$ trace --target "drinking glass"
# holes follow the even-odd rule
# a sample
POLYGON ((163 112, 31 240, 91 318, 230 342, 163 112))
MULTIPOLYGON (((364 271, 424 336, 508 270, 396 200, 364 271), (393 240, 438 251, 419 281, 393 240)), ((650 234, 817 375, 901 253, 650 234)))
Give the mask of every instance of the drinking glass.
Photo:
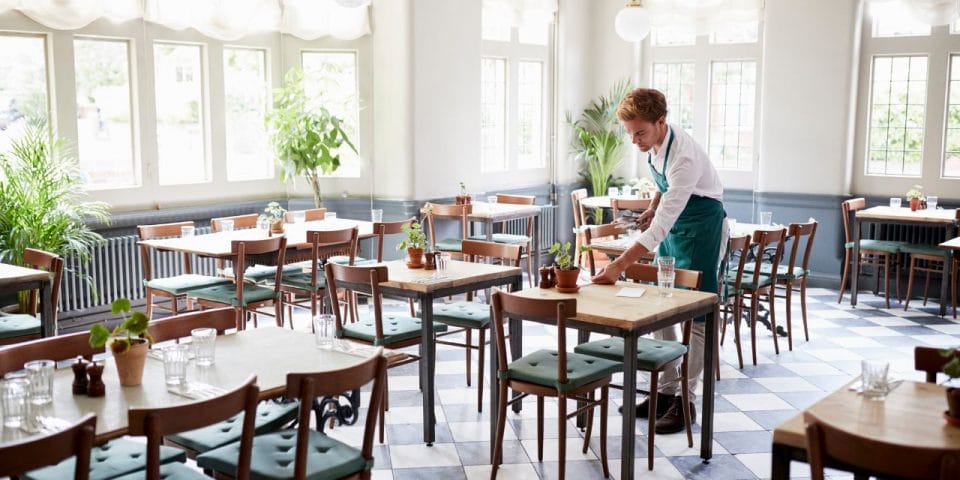
POLYGON ((53 387, 52 380, 53 373, 56 365, 53 360, 44 359, 27 362, 23 365, 26 372, 26 378, 30 381, 29 397, 29 401, 35 404, 40 405, 46 404, 52 402, 53 387))
POLYGON ((437 255, 435 260, 436 266, 438 272, 445 272, 451 260, 451 253, 442 252, 437 255))
POLYGON ((193 226, 181 226, 181 237, 189 237, 194 236, 195 232, 195 227, 193 226))
POLYGON ((928 196, 926 197, 927 207, 929 209, 934 209, 934 211, 937 207, 938 201, 938 197, 936 196, 928 196))
POLYGON ((621 195, 624 197, 628 197, 632 196, 632 191, 634 189, 630 186, 624 185, 621 189, 621 195))
POLYGON ((221 221, 220 224, 221 227, 220 230, 226 232, 233 231, 234 229, 234 221, 232 220, 227 219, 221 221))
POLYGON ((901 206, 902 199, 899 197, 891 197, 889 206, 892 208, 900 208, 901 206))
POLYGON ((270 222, 266 219, 262 218, 258 218, 257 223, 257 229, 261 231, 269 231, 270 227, 270 222))
POLYGON ((675 276, 675 258, 668 256, 662 256, 657 258, 658 272, 658 295, 665 298, 673 296, 671 290, 674 286, 675 276))
POLYGON ((862 368, 861 381, 861 388, 864 398, 873 401, 880 401, 884 400, 890 388, 888 377, 889 363, 864 360, 861 363, 862 368))
POLYGON ((30 381, 24 376, 6 376, 4 380, 0 383, 0 402, 2 402, 3 420, 3 427, 16 428, 20 427, 21 423, 25 418, 27 409, 27 400, 30 381))
POLYGON ((498 197, 496 195, 486 196, 487 203, 493 204, 497 203, 497 201, 498 197))
POLYGON ((772 225, 772 212, 768 211, 761 211, 759 214, 759 223, 762 225, 772 225))
POLYGON ((335 334, 335 320, 334 315, 328 314, 318 314, 313 319, 313 323, 316 347, 322 349, 328 349, 332 347, 333 341, 335 334))
POLYGON ((338 217, 337 216, 336 212, 333 212, 329 211, 325 213, 325 219, 330 220, 334 220, 338 217))
POLYGON ((619 189, 616 187, 608 187, 608 190, 607 195, 612 198, 618 197, 619 195, 619 189))
POLYGON ((195 357, 197 361, 197 365, 204 366, 209 366, 214 364, 215 358, 215 350, 216 330, 212 328, 199 328, 191 330, 191 334, 195 357))
POLYGON ((377 223, 382 222, 383 220, 383 210, 381 209, 371 209, 371 221, 377 223))
POLYGON ((292 212, 292 217, 293 223, 297 224, 306 222, 305 221, 305 212, 301 210, 302 211, 296 211, 292 212))
POLYGON ((184 344, 176 344, 167 347, 162 350, 164 366, 164 372, 166 384, 171 385, 179 385, 185 382, 185 378, 186 368, 189 356, 189 347, 184 344))

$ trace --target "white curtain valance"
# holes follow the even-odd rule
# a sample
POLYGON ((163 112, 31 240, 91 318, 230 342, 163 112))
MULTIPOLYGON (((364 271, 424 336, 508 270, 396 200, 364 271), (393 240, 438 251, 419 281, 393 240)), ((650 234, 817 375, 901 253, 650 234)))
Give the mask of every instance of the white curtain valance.
POLYGON ((210 37, 225 41, 233 41, 248 35, 265 32, 283 32, 308 40, 329 36, 344 40, 354 39, 370 34, 369 13, 370 0, 0 0, 0 13, 16 10, 47 27, 60 30, 72 30, 81 28, 96 20, 103 18, 118 22, 139 18, 173 29, 193 28, 210 37))
POLYGON ((558 6, 558 0, 483 0, 482 9, 487 13, 496 17, 507 18, 511 27, 520 27, 553 23, 558 6))
POLYGON ((948 25, 960 18, 960 2, 956 0, 868 0, 871 15, 892 19, 910 19, 923 24, 931 26, 948 25))
POLYGON ((762 19, 764 0, 644 0, 641 5, 648 10, 651 25, 657 28, 671 28, 685 31, 701 35, 714 33, 722 28, 742 24, 756 22, 762 19))

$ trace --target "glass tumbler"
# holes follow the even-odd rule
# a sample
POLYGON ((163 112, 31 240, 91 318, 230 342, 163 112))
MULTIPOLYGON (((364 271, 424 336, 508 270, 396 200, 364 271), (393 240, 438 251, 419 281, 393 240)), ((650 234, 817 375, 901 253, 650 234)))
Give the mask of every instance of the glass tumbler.
POLYGON ((316 347, 322 349, 328 349, 332 347, 335 334, 335 319, 334 315, 328 314, 318 314, 313 319, 313 324, 316 347))
POLYGON ((53 388, 52 379, 56 364, 53 360, 44 359, 27 362, 23 365, 26 372, 26 378, 30 381, 29 400, 32 404, 42 405, 52 402, 53 388))
POLYGON ((658 274, 658 293, 660 297, 668 298, 672 296, 672 289, 674 288, 675 274, 675 258, 668 256, 662 256, 657 258, 658 274))
POLYGON ((862 369, 861 380, 861 387, 864 398, 873 401, 880 401, 884 400, 890 388, 888 379, 889 363, 883 362, 877 362, 865 360, 861 362, 862 369))
POLYGON ((27 401, 30 381, 23 376, 10 376, 0 382, 0 403, 2 403, 3 421, 3 426, 11 428, 19 428, 24 420, 27 412, 27 401))
POLYGON ((169 385, 179 385, 185 382, 186 367, 189 357, 189 347, 184 344, 176 344, 167 347, 162 350, 163 356, 165 382, 169 385))
POLYGON ((209 366, 214 364, 215 360, 215 350, 216 330, 212 328, 199 328, 191 330, 192 343, 197 364, 201 366, 209 366))

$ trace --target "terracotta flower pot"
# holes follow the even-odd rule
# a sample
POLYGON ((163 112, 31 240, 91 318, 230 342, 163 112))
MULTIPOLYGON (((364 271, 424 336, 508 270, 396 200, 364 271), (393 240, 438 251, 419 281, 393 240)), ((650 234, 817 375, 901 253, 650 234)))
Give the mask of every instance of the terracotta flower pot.
POLYGON ((568 270, 563 270, 555 267, 554 278, 555 276, 555 284, 559 292, 560 291, 575 291, 578 289, 577 280, 580 273, 580 269, 576 268, 568 270))
POLYGON ((423 248, 408 248, 407 251, 408 257, 407 266, 410 268, 423 268, 423 248))
POLYGON ((952 387, 948 387, 946 390, 947 403, 948 407, 947 414, 956 419, 960 420, 960 388, 952 387))
POLYGON ((277 221, 272 223, 270 228, 270 232, 273 234, 282 234, 284 231, 283 220, 279 220, 277 221))
POLYGON ((114 357, 121 386, 135 386, 141 384, 144 368, 145 359, 147 354, 149 345, 146 341, 134 342, 127 351, 114 357))
POLYGON ((455 201, 457 205, 466 205, 471 204, 472 200, 472 196, 470 195, 458 195, 455 197, 455 201))
POLYGON ((921 201, 920 203, 920 198, 911 198, 909 202, 911 211, 917 211, 920 207, 921 201))

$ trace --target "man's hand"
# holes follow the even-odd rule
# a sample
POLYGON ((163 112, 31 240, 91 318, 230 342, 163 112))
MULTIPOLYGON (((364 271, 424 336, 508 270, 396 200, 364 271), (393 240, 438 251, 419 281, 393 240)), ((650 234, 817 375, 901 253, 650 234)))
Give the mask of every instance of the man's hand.
POLYGON ((591 281, 596 284, 600 284, 607 285, 616 283, 620 276, 622 270, 614 263, 610 263, 607 267, 603 269, 596 275, 591 278, 591 281))
POLYGON ((655 215, 655 209, 649 208, 640 215, 635 220, 637 225, 640 230, 645 230, 649 227, 653 220, 655 215))

